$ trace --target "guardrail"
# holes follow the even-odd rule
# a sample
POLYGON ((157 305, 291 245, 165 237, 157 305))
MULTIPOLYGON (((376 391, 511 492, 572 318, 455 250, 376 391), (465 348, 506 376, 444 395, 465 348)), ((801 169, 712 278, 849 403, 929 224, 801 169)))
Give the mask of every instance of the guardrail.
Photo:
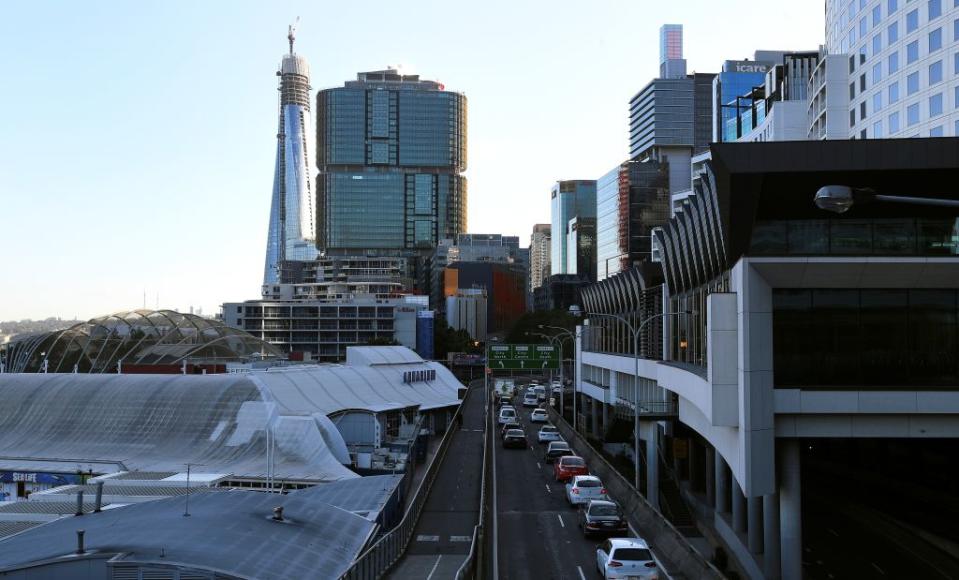
POLYGON ((482 482, 478 522, 474 529, 470 552, 455 576, 456 580, 484 579, 486 559, 486 533, 489 528, 487 522, 490 514, 489 505, 491 494, 491 465, 492 457, 491 448, 494 429, 492 428, 493 415, 490 409, 491 400, 489 393, 485 394, 486 401, 484 407, 484 444, 482 482))
POLYGON ((382 577, 403 555, 412 537, 421 512, 429 496, 429 492, 440 469, 453 436, 458 429, 452 426, 459 423, 458 419, 468 398, 473 395, 476 387, 470 385, 464 398, 454 414, 440 444, 407 508, 402 519, 398 525, 384 535, 362 554, 340 578, 344 580, 375 580, 382 577))
POLYGON ((548 412, 553 423, 573 449, 586 460, 592 473, 600 477, 613 498, 617 498, 629 523, 651 544, 654 553, 670 565, 667 571, 672 578, 709 579, 723 579, 723 574, 701 554, 695 550, 689 542, 659 511, 652 507, 633 485, 628 481, 597 451, 584 439, 553 409, 549 407, 548 412))

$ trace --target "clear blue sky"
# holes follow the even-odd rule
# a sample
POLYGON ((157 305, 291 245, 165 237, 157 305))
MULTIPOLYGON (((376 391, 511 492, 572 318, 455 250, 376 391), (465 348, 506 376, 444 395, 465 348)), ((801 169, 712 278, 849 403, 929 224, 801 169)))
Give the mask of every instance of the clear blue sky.
POLYGON ((339 85, 359 72, 402 63, 427 78, 438 80, 469 97, 469 231, 520 235, 527 244, 532 224, 549 221, 549 186, 557 179, 594 179, 625 158, 627 100, 657 73, 659 26, 665 22, 683 23, 689 71, 716 72, 723 60, 750 57, 755 49, 815 50, 823 38, 823 2, 714 0, 651 1, 643 0, 548 0, 288 2, 219 1, 55 2, 38 1, 5 3, 0 21, 0 256, 0 320, 54 316, 85 318, 142 305, 145 290, 148 305, 185 310, 192 305, 212 314, 221 302, 259 296, 274 159, 277 102, 275 69, 286 48, 286 25, 300 15, 297 50, 311 61, 314 89, 339 85))

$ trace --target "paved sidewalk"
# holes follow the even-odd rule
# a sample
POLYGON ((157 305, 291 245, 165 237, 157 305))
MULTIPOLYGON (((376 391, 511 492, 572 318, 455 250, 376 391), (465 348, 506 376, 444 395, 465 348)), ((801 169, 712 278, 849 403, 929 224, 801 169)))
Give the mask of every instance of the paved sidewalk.
POLYGON ((482 386, 478 386, 469 396, 463 407, 464 420, 462 429, 454 433, 444 461, 436 478, 405 556, 386 577, 398 580, 444 580, 453 578, 469 552, 474 528, 477 524, 482 484, 484 408, 486 394, 482 386))

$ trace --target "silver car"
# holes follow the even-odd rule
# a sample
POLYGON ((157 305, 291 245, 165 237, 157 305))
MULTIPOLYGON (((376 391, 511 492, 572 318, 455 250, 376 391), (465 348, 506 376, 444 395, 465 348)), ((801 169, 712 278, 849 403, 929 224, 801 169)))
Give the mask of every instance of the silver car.
POLYGON ((556 427, 551 425, 545 425, 538 432, 537 439, 539 443, 549 443, 555 441, 563 441, 562 437, 556 427))

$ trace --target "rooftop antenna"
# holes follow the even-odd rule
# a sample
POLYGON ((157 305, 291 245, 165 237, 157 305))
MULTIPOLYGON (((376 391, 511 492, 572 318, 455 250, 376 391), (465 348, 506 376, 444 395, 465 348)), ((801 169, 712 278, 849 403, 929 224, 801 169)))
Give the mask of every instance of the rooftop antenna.
POLYGON ((293 24, 290 25, 288 29, 288 39, 290 47, 290 54, 293 54, 293 44, 294 44, 296 28, 297 28, 299 20, 299 16, 297 16, 293 24))

